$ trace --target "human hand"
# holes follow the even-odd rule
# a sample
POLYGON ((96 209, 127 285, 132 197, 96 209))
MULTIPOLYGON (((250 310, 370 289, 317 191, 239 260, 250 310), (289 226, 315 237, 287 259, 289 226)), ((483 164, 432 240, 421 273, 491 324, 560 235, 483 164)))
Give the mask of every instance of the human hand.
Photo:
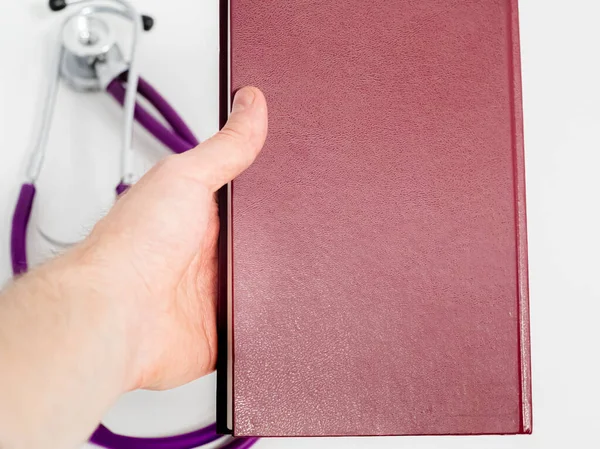
POLYGON ((138 388, 167 389, 186 383, 212 371, 216 363, 217 347, 216 324, 218 209, 215 192, 248 167, 260 151, 267 134, 267 108, 265 98, 257 88, 243 88, 236 96, 228 123, 216 136, 184 154, 171 156, 156 166, 124 194, 84 241, 50 262, 32 270, 0 292, 0 364, 10 368, 0 370, 0 446, 4 448, 74 447, 88 438, 106 411, 122 393, 138 388))
POLYGON ((186 153, 168 157, 152 169, 120 198, 110 212, 95 227, 88 238, 69 255, 81 265, 84 279, 107 301, 114 303, 115 317, 121 320, 120 329, 124 332, 123 343, 127 342, 127 369, 126 388, 165 389, 181 385, 211 372, 215 367, 217 351, 216 323, 218 211, 215 194, 218 189, 245 170, 253 161, 261 149, 267 134, 267 106, 263 95, 257 88, 245 88, 237 92, 228 124, 214 137, 186 153))

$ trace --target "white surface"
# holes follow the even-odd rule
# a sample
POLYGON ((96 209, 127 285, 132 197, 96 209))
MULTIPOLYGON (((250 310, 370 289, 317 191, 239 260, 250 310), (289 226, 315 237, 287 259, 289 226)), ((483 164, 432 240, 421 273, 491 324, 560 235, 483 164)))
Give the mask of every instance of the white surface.
MULTIPOLYGON (((600 313, 600 42, 600 3, 596 0, 521 0, 521 22, 527 167, 533 372, 534 436, 514 437, 263 440, 257 448, 527 448, 600 447, 600 370, 598 317, 600 313)), ((76 95, 62 88, 47 159, 36 200, 29 252, 37 262, 51 255, 53 249, 40 238, 36 225, 60 240, 75 241, 110 206, 118 176, 120 110, 104 95, 76 95)), ((0 1, 0 149, 0 283, 9 278, 9 225, 41 97, 50 36, 60 19, 47 11, 44 0, 0 1)), ((140 71, 176 106, 202 140, 217 130, 218 0, 137 0, 140 9, 157 17, 156 28, 143 36, 140 57, 140 71)), ((174 391, 161 393, 137 392, 125 396, 105 418, 111 429, 132 435, 165 435, 193 429, 213 419, 214 402, 214 375, 174 391)), ((149 162, 166 153, 144 133, 136 132, 135 145, 149 162)))

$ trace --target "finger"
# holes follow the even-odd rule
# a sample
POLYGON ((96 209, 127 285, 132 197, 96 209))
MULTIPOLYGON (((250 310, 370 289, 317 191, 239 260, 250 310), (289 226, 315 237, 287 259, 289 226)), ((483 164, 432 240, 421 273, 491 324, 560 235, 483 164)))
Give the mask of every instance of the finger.
POLYGON ((268 121, 267 107, 265 97, 259 89, 252 87, 246 87, 239 90, 235 96, 231 113, 227 122, 223 129, 211 138, 197 147, 179 156, 187 170, 189 169, 191 174, 210 189, 215 191, 225 184, 229 182, 251 165, 262 148, 267 135, 268 121))

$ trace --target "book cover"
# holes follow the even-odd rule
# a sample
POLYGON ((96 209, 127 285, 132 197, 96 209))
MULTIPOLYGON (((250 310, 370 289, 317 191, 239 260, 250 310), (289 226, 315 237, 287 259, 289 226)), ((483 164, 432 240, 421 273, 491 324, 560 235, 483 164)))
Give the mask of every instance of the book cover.
POLYGON ((223 50, 222 120, 226 119, 231 92, 247 84, 263 89, 271 111, 268 142, 254 165, 221 193, 221 257, 219 309, 218 424, 221 431, 239 436, 451 435, 530 433, 532 427, 530 373, 525 192, 517 0, 321 1, 223 0, 221 8, 223 50))

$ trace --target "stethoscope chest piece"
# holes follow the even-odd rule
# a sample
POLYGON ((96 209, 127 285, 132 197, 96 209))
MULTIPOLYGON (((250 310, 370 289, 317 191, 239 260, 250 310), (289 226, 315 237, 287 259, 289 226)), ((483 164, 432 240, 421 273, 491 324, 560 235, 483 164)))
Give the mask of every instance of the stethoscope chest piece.
POLYGON ((97 91, 103 91, 114 78, 128 69, 128 65, 124 58, 110 27, 103 19, 92 14, 92 8, 85 8, 79 13, 68 18, 64 25, 61 38, 63 48, 60 65, 61 76, 73 89, 84 92, 97 91))

